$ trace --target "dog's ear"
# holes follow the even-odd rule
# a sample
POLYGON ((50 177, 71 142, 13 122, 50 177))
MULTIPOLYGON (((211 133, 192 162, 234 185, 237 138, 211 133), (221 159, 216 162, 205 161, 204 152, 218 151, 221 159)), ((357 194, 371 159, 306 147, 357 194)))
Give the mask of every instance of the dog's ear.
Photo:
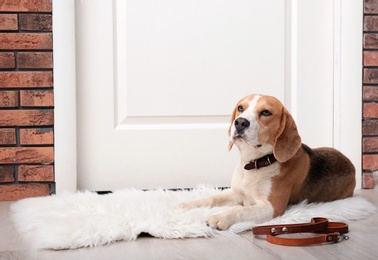
POLYGON ((234 142, 230 141, 229 142, 228 149, 230 152, 233 146, 234 142))
POLYGON ((282 119, 281 117, 280 127, 277 135, 275 139, 273 150, 274 155, 279 162, 284 162, 288 160, 294 156, 297 152, 301 146, 301 138, 298 133, 297 127, 294 120, 289 112, 283 107, 282 119))
MULTIPOLYGON (((230 139, 231 133, 231 129, 233 124, 236 117, 237 109, 238 105, 235 106, 237 107, 235 107, 231 116, 231 120, 230 125, 228 130, 228 134, 229 138, 230 139)), ((230 140, 228 146, 229 152, 232 149, 234 142, 230 140)))

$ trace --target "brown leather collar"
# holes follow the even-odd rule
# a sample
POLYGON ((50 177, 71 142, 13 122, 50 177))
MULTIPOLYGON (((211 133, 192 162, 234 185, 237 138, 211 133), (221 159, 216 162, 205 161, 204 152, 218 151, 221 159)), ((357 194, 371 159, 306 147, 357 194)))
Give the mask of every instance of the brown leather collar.
POLYGON ((336 243, 343 239, 349 239, 348 235, 342 235, 348 232, 348 225, 344 223, 340 222, 329 222, 327 218, 315 217, 317 218, 312 218, 310 223, 292 224, 285 224, 265 226, 258 226, 253 228, 252 231, 254 235, 267 235, 267 241, 274 244, 290 246, 304 246, 328 242, 329 243, 331 242, 336 243), (302 238, 289 238, 279 237, 276 235, 285 234, 292 234, 295 233, 320 233, 324 235, 302 238))
POLYGON ((248 170, 257 169, 268 166, 272 164, 277 161, 273 154, 270 154, 260 158, 253 161, 252 161, 244 166, 244 169, 248 170))

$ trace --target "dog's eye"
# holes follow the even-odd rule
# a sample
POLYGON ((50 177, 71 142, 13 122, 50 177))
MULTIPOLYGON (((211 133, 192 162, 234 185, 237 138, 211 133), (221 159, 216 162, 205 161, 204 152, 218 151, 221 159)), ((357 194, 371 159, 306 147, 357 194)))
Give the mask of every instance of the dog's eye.
POLYGON ((271 112, 267 110, 262 110, 264 111, 260 112, 260 116, 269 116, 273 114, 271 112))
POLYGON ((241 112, 245 111, 244 110, 243 106, 241 105, 238 106, 238 111, 241 112))

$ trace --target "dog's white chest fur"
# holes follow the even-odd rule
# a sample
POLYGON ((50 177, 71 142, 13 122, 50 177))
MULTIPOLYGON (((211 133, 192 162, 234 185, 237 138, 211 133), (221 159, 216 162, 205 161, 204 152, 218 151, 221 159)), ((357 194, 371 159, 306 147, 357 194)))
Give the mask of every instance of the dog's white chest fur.
POLYGON ((280 166, 278 163, 271 165, 267 167, 256 170, 244 170, 244 164, 239 163, 234 172, 231 186, 237 197, 237 199, 242 205, 246 206, 250 206, 260 202, 267 202, 269 196, 271 192, 272 182, 272 177, 278 175, 280 166))

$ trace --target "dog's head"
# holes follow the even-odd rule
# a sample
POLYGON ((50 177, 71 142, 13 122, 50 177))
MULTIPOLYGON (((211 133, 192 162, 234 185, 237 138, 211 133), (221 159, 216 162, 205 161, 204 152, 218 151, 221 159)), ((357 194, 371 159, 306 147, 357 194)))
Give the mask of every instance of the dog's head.
POLYGON ((272 151, 278 161, 285 162, 295 155, 301 145, 301 139, 298 133, 296 125, 291 115, 279 100, 271 96, 253 95, 249 95, 238 102, 232 114, 229 132, 230 139, 229 150, 235 143, 242 152, 249 152, 244 150, 259 149, 272 147, 272 151))

